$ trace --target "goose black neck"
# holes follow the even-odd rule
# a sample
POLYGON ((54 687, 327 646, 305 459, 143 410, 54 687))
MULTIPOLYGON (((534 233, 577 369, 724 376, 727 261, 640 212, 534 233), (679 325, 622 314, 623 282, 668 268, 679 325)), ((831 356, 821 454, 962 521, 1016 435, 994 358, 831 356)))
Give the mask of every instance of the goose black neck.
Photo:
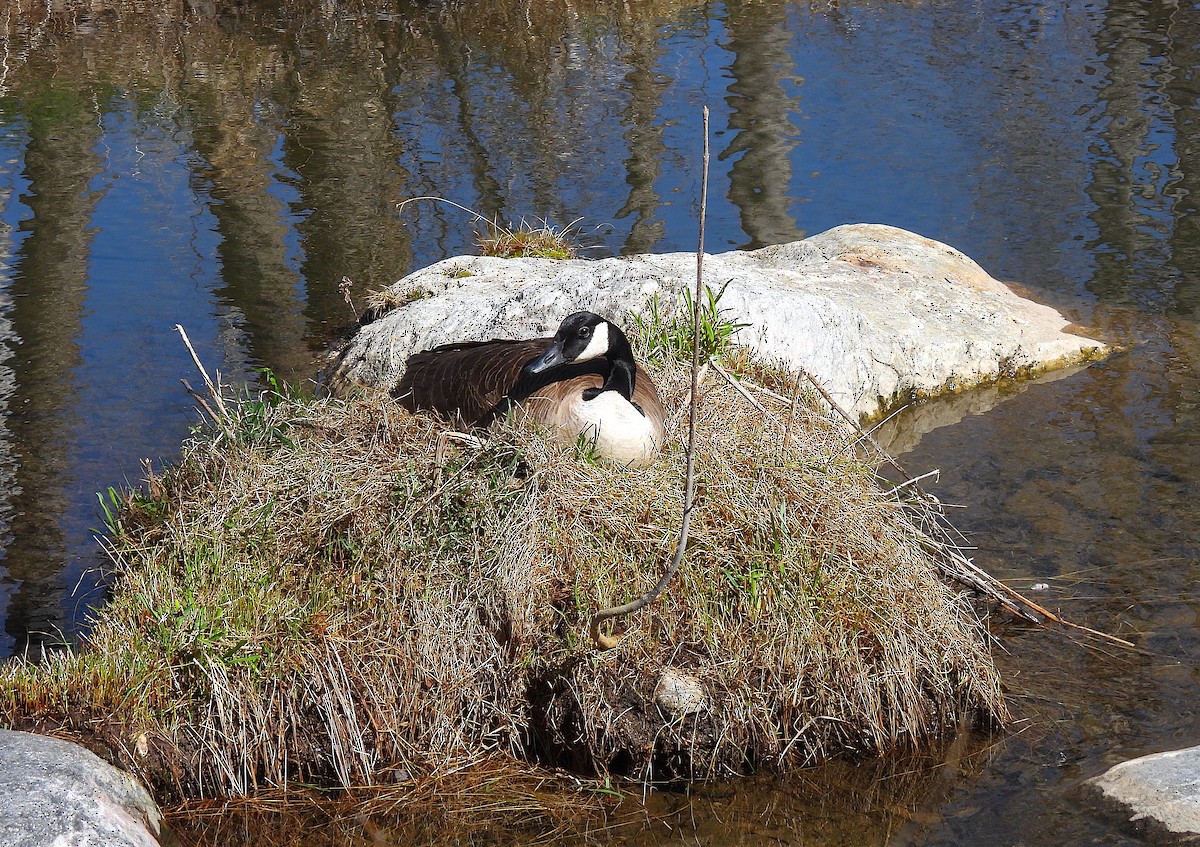
POLYGON ((610 328, 609 351, 606 357, 608 361, 608 373, 602 386, 597 393, 612 390, 618 391, 626 400, 631 402, 636 380, 636 369, 631 348, 624 334, 614 327, 610 328))

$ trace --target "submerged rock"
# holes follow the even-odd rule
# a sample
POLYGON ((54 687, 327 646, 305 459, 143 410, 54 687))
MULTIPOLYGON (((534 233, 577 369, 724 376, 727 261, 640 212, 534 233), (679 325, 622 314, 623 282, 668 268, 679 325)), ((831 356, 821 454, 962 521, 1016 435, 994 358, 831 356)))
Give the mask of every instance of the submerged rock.
POLYGON ((160 812, 144 788, 132 776, 108 764, 83 747, 61 739, 0 729, 0 843, 10 847, 41 847, 45 845, 74 845, 78 847, 158 847, 160 812))
POLYGON ((1086 783, 1106 800, 1120 808, 1131 823, 1152 835, 1165 836, 1172 842, 1200 841, 1200 746, 1155 754, 1120 763, 1086 783))
MULTIPOLYGON (((1057 311, 1017 295, 956 249, 906 231, 884 225, 844 225, 801 241, 750 251, 705 256, 705 285, 724 292, 719 306, 728 318, 746 324, 733 339, 768 361, 806 370, 851 414, 868 417, 911 395, 932 396, 1012 376, 1032 374, 1093 357, 1105 348, 1101 342, 1067 331, 1068 321, 1057 311)), ((329 382, 334 395, 343 395, 357 386, 393 390, 411 353, 449 342, 550 335, 567 313, 586 308, 620 321, 645 311, 654 296, 668 310, 695 281, 695 254, 677 253, 614 258, 601 261, 454 257, 411 274, 387 290, 375 320, 363 326, 332 367, 329 382)))

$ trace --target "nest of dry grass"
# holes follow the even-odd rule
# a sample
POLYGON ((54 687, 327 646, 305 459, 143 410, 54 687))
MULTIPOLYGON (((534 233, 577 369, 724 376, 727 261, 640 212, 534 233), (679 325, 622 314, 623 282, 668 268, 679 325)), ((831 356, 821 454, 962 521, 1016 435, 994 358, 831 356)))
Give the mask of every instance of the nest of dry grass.
MULTIPOLYGON (((662 460, 636 471, 591 460, 515 423, 480 448, 438 440, 445 425, 375 397, 342 402, 261 398, 230 405, 229 420, 187 443, 181 463, 120 504, 108 539, 117 581, 85 647, 39 665, 16 663, 3 670, 0 704, 9 725, 67 730, 107 744, 113 756, 161 789, 183 796, 234 794, 297 782, 344 786, 436 774, 496 754, 592 774, 622 773, 645 779, 701 778, 802 765, 833 755, 915 750, 968 716, 986 724, 1004 720, 1005 708, 984 631, 965 599, 942 582, 910 508, 881 492, 872 465, 856 455, 851 434, 790 385, 799 402, 761 413, 715 376, 703 385, 698 428, 698 497, 687 558, 677 579, 654 605, 616 623, 619 647, 598 653, 585 635, 591 613, 635 597, 656 580, 672 554, 680 520, 684 426, 676 425, 662 460)), ((682 421, 688 377, 684 367, 664 366, 656 375, 669 411, 682 421)))

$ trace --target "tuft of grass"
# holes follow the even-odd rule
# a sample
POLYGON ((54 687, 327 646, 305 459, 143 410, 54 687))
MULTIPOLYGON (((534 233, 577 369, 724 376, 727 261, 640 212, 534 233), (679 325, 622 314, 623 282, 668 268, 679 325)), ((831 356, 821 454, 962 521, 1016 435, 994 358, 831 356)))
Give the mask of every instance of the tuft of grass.
MULTIPOLYGON (((684 363, 690 362, 692 357, 694 301, 692 290, 685 288, 677 303, 669 307, 663 305, 657 293, 653 295, 644 311, 633 316, 639 336, 648 360, 664 359, 684 363)), ((700 361, 705 362, 715 357, 720 357, 733 349, 736 333, 748 324, 733 320, 719 304, 725 290, 725 285, 716 291, 706 285, 699 313, 699 327, 700 361)))
POLYGON ((517 224, 501 224, 496 216, 490 219, 476 211, 446 198, 435 196, 422 196, 407 199, 397 204, 397 210, 401 215, 408 204, 425 201, 432 201, 446 205, 471 215, 473 220, 483 224, 485 230, 477 235, 477 243, 481 251, 481 255, 504 258, 534 258, 567 259, 576 258, 578 251, 573 234, 581 219, 576 219, 563 228, 556 228, 545 219, 536 219, 533 223, 524 218, 517 224))
MULTIPOLYGON (((378 290, 371 289, 367 293, 367 307, 359 317, 358 325, 365 325, 377 320, 392 311, 412 303, 431 296, 432 292, 425 288, 416 286, 402 292, 395 291, 394 287, 388 287, 378 290)), ((470 272, 466 272, 464 276, 470 276, 470 272)))
POLYGON ((494 219, 485 222, 486 231, 478 235, 477 242, 482 255, 503 258, 527 258, 572 259, 577 257, 577 248, 571 236, 578 219, 560 230, 543 220, 532 223, 523 218, 519 224, 501 225, 494 219))
MULTIPOLYGON (((878 486, 874 466, 848 449, 853 437, 792 385, 759 414, 730 383, 714 377, 702 385, 698 438, 699 495, 688 556, 675 582, 654 605, 620 621, 616 649, 594 653, 584 632, 592 612, 639 595, 670 557, 678 528, 683 446, 676 426, 659 461, 639 470, 579 459, 578 452, 513 419, 479 447, 445 443, 440 421, 410 414, 386 397, 318 401, 284 394, 226 402, 228 421, 193 435, 179 463, 131 496, 108 496, 113 589, 80 651, 0 668, 0 714, 6 725, 69 733, 102 747, 169 798, 238 794, 299 783, 346 786, 447 776, 487 756, 649 780, 709 778, 759 769, 784 770, 833 756, 920 750, 965 720, 1001 722, 1007 714, 985 632, 963 599, 940 581, 917 514, 878 486), (668 678, 689 680, 700 707, 679 712, 657 693, 668 678)), ((687 367, 665 360, 650 365, 672 420, 682 417, 690 382, 687 367)))

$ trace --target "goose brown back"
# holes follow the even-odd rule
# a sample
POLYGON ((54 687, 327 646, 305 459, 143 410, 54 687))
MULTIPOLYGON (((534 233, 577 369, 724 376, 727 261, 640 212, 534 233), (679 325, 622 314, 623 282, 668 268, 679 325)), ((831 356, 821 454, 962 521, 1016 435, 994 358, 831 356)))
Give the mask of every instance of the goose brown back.
POLYGON ((411 411, 434 411, 464 426, 487 425, 485 418, 490 417, 516 384, 523 365, 544 350, 553 339, 499 340, 447 344, 409 357, 405 374, 394 392, 402 404, 411 411))
MULTIPOLYGON (((409 411, 434 411, 462 426, 488 426, 513 404, 522 404, 533 419, 545 424, 559 426, 563 424, 561 410, 565 401, 589 388, 601 388, 604 380, 604 359, 598 359, 561 365, 547 372, 545 380, 523 396, 512 396, 524 365, 545 350, 554 338, 520 340, 497 340, 447 344, 410 356, 405 374, 394 393, 409 411)), ((652 379, 638 363, 632 400, 660 431, 665 412, 652 379)))

